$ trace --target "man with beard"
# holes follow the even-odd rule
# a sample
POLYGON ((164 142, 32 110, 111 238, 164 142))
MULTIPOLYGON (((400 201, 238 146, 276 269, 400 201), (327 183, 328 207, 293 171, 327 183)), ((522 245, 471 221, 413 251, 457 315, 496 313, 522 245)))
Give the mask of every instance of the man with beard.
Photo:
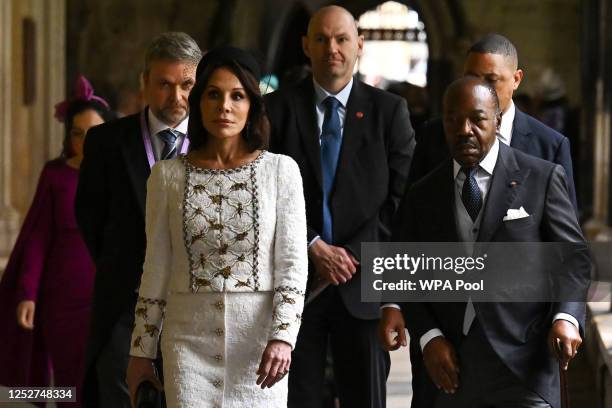
POLYGON ((202 54, 196 42, 186 33, 171 32, 160 35, 152 41, 146 53, 143 76, 145 99, 148 105, 142 112, 90 129, 86 139, 75 206, 78 224, 97 268, 93 301, 93 311, 88 344, 83 404, 89 407, 130 407, 130 399, 125 379, 137 291, 141 276, 146 244, 144 219, 145 211, 146 182, 154 162, 175 157, 178 153, 187 151, 188 95, 195 82, 196 68, 202 54))

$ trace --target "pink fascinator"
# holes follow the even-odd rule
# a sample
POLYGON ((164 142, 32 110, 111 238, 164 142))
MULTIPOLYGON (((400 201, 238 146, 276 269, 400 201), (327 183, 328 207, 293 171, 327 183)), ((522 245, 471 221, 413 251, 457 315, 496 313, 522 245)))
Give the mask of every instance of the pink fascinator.
POLYGON ((80 75, 77 79, 75 85, 74 93, 73 97, 55 105, 55 112, 54 117, 63 123, 65 120, 68 109, 71 103, 78 101, 97 101, 108 109, 110 110, 110 106, 104 99, 94 95, 94 90, 89 81, 84 76, 80 75))

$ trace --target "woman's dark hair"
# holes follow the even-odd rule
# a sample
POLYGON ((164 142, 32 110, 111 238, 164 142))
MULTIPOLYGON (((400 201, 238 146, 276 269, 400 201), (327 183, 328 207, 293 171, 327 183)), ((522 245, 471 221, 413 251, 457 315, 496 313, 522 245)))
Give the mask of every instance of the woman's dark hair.
POLYGON ((259 89, 258 81, 250 71, 243 68, 235 60, 212 63, 206 67, 198 77, 189 97, 190 115, 188 129, 190 144, 190 150, 195 150, 206 144, 210 136, 203 125, 200 107, 200 100, 212 73, 219 68, 227 68, 236 76, 244 88, 250 100, 250 107, 246 125, 242 132, 242 136, 246 142, 250 151, 267 148, 270 134, 270 124, 266 115, 264 101, 259 89))
POLYGON ((75 100, 69 104, 64 121, 65 125, 65 131, 60 158, 66 159, 75 155, 71 148, 71 132, 73 125, 73 120, 76 115, 88 110, 92 110, 99 114, 102 119, 106 122, 110 120, 114 119, 114 113, 101 103, 95 100, 75 100))

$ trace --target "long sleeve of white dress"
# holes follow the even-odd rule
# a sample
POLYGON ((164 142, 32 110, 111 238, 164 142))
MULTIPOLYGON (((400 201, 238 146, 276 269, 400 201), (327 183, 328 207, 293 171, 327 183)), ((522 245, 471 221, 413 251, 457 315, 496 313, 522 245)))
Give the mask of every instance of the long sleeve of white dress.
POLYGON ((130 355, 154 359, 157 355, 157 346, 162 326, 171 271, 172 251, 168 205, 168 190, 166 185, 167 181, 164 172, 164 165, 158 164, 153 167, 147 183, 146 224, 147 248, 137 303, 135 311, 135 325, 132 335, 130 355))
POLYGON ((273 275, 274 285, 273 316, 273 322, 269 339, 286 341, 294 348, 300 326, 308 271, 306 217, 302 181, 297 163, 288 157, 281 156, 278 167, 277 182, 276 223, 274 247, 273 275))

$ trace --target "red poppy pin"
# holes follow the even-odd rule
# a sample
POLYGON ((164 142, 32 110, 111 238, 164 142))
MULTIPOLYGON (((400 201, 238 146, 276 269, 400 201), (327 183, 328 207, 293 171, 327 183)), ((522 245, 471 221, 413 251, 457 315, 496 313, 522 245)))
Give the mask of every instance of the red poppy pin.
POLYGON ((360 111, 359 111, 357 112, 356 113, 356 117, 360 119, 364 117, 364 113, 360 111))

